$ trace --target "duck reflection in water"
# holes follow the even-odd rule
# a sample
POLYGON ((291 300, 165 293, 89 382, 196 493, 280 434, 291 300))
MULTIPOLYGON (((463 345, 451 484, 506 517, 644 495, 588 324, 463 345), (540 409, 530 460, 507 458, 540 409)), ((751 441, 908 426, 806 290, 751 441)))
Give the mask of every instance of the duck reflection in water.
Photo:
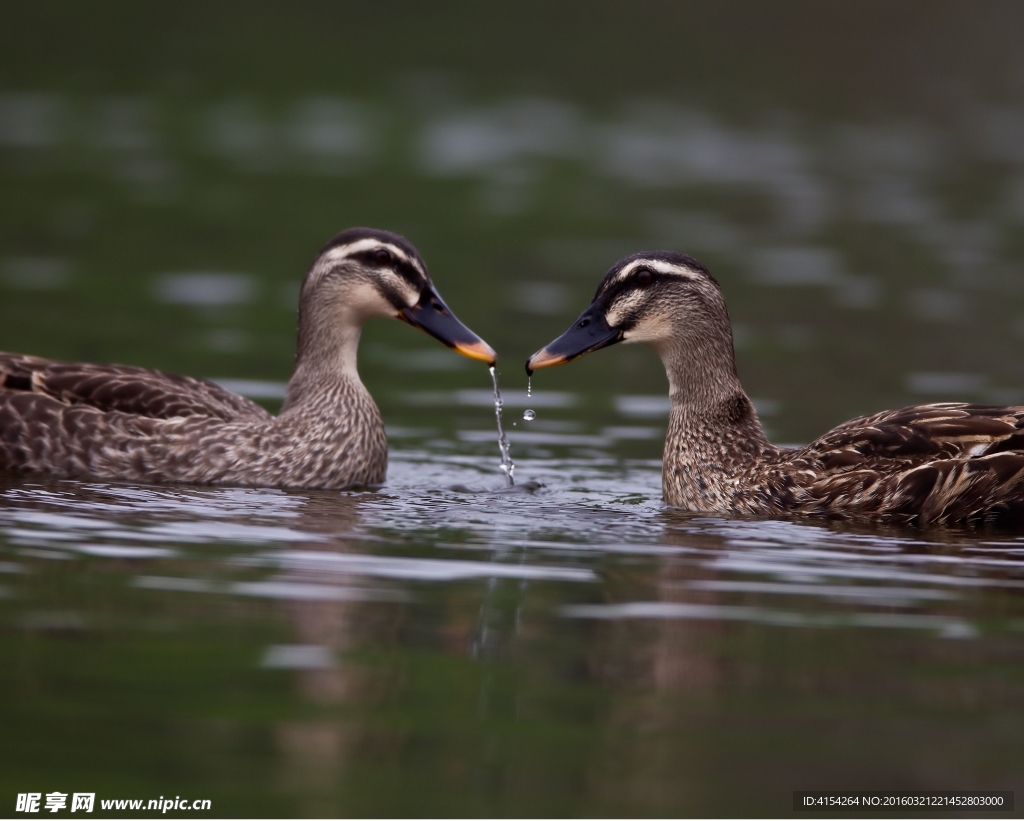
POLYGON ((997 407, 959 403, 918 405, 849 420, 802 448, 782 448, 770 443, 736 372, 732 329, 720 286, 705 266, 685 254, 661 251, 634 254, 613 265, 601 282, 593 300, 569 330, 528 359, 526 372, 561 364, 618 342, 644 342, 660 355, 668 375, 671 406, 663 460, 663 493, 668 504, 698 512, 766 515, 803 514, 870 518, 886 522, 924 525, 992 521, 1024 521, 1024 407, 997 407))
MULTIPOLYGON (((368 647, 389 647, 396 643, 404 592, 337 569, 327 572, 332 556, 359 552, 358 537, 365 524, 361 511, 366 499, 364 494, 312 493, 298 497, 296 529, 310 534, 309 541, 291 542, 285 554, 323 554, 325 561, 303 566, 301 562, 289 562, 271 577, 283 594, 278 608, 283 619, 289 626, 287 644, 268 647, 262 666, 289 672, 298 699, 319 709, 346 707, 356 710, 375 699, 375 694, 386 688, 382 673, 357 660, 360 651, 368 647)), ((332 716, 278 721, 273 728, 274 743, 280 755, 280 779, 285 787, 301 791, 306 797, 305 811, 314 815, 330 815, 328 795, 349 766, 360 745, 366 741, 366 729, 354 721, 332 716)))
POLYGON ((57 362, 37 357, 0 353, 0 468, 74 478, 312 488, 336 488, 383 483, 387 465, 387 444, 380 412, 357 374, 356 359, 362 324, 375 317, 396 317, 424 331, 465 356, 494 364, 495 351, 455 317, 439 296, 416 249, 402 237, 385 231, 356 227, 338 234, 324 247, 306 275, 300 294, 297 357, 283 409, 276 418, 258 405, 211 382, 137 367, 57 362))

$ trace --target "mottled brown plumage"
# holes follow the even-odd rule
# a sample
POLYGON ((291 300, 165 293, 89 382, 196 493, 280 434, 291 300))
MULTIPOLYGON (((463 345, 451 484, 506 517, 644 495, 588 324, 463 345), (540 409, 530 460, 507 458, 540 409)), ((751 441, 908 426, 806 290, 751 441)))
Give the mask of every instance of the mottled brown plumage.
POLYGON ((418 252, 400 236, 370 229, 351 229, 338 235, 323 249, 302 284, 299 311, 299 337, 296 364, 282 412, 276 418, 256 404, 208 381, 130 366, 65 363, 35 357, 0 353, 0 469, 44 473, 65 477, 154 482, 175 482, 318 488, 336 488, 384 482, 387 462, 387 444, 380 412, 356 373, 356 355, 362 323, 376 316, 398 317, 424 330, 465 355, 494 362, 494 352, 451 314, 435 291, 418 252))
POLYGON ((670 382, 671 407, 663 461, 663 492, 668 504, 699 512, 765 515, 809 514, 923 525, 1024 520, 1024 407, 996 407, 958 403, 919 405, 849 420, 802 448, 780 448, 769 442, 736 373, 731 326, 720 287, 704 266, 687 256, 670 252, 646 252, 617 262, 604 278, 592 303, 567 332, 530 358, 528 370, 562 363, 616 342, 645 342, 661 356, 670 382))

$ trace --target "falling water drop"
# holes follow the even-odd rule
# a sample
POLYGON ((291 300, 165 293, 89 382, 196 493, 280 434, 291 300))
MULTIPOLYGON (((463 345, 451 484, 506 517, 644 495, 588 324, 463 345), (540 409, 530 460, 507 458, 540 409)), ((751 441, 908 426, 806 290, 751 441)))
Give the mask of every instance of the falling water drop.
POLYGON ((533 421, 536 417, 536 412, 531 409, 526 409, 523 414, 523 419, 526 421, 533 421))
POLYGON ((501 467, 505 475, 507 488, 513 486, 514 482, 513 476, 515 467, 510 455, 510 446, 504 431, 502 421, 502 412, 503 402, 501 398, 495 365, 489 368, 494 388, 494 402, 498 433, 498 442, 501 455, 501 467))
POLYGON ((528 383, 527 394, 528 398, 532 397, 532 376, 528 376, 528 383))

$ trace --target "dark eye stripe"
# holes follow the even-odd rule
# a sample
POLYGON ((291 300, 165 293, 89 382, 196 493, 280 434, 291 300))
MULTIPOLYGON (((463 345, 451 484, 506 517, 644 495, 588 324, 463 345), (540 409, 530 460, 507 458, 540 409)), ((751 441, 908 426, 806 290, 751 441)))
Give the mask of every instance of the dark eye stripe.
POLYGON ((425 278, 416 267, 410 263, 403 260, 397 260, 392 263, 393 269, 408 282, 418 289, 422 288, 425 282, 425 278))
MULTIPOLYGON (((657 273, 651 272, 651 279, 646 283, 637 281, 637 272, 630 272, 632 273, 623 280, 615 282, 602 293, 599 293, 599 297, 605 304, 609 304, 617 298, 621 293, 633 290, 645 290, 654 285, 658 279, 657 273)), ((640 269, 646 271, 650 269, 640 269)))
POLYGON ((377 248, 354 254, 351 258, 359 261, 368 267, 387 267, 395 272, 418 290, 424 286, 424 277, 414 265, 407 261, 392 256, 391 260, 386 263, 382 263, 376 258, 377 248))

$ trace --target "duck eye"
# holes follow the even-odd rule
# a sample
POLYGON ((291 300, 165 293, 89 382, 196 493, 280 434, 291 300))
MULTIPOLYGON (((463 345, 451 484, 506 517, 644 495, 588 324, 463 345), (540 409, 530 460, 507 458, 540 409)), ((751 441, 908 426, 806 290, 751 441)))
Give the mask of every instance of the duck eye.
POLYGON ((639 285, 643 286, 647 286, 651 284, 654 278, 653 274, 649 269, 643 268, 638 271, 636 275, 636 280, 639 285))
POLYGON ((390 253, 387 249, 379 248, 374 253, 374 257, 377 262, 381 264, 385 264, 390 263, 392 258, 390 253))

